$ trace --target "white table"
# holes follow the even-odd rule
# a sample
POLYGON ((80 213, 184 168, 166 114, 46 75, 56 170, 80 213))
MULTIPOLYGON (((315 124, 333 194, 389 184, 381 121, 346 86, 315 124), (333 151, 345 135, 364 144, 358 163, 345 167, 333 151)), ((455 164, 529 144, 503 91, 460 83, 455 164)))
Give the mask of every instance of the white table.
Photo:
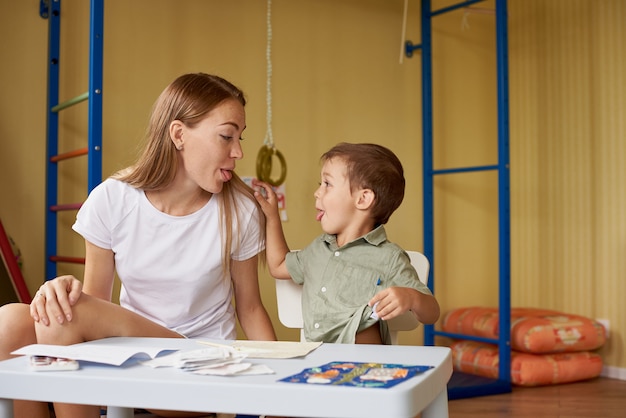
MULTIPOLYGON (((451 349, 443 347, 324 344, 304 358, 290 359, 259 359, 250 361, 266 364, 277 373, 272 375, 219 377, 194 375, 174 368, 153 369, 139 364, 133 358, 120 367, 81 362, 81 367, 78 371, 39 372, 29 371, 27 356, 0 361, 0 418, 12 418, 12 399, 17 399, 100 405, 107 405, 109 418, 133 418, 133 408, 148 408, 280 416, 301 417, 358 418, 377 417, 413 418, 422 411, 422 418, 448 417, 447 383, 452 373, 451 349), (300 372, 304 369, 325 364, 331 361, 345 361, 433 365, 433 369, 387 389, 288 383, 277 380, 300 372)), ((195 341, 180 339, 110 338, 96 343, 142 345, 151 344, 171 347, 173 343, 181 349, 196 349, 201 346, 195 341)))

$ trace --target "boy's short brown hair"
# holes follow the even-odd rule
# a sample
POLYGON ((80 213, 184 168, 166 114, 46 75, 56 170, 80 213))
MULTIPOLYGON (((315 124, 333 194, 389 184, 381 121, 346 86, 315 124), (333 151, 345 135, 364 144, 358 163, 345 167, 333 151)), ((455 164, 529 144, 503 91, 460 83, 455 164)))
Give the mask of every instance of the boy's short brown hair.
POLYGON ((350 184, 350 188, 352 192, 362 189, 369 189, 374 192, 375 198, 371 213, 377 226, 388 222, 391 215, 400 205, 404 197, 405 183, 402 164, 394 153, 381 145, 368 143, 339 143, 321 156, 322 163, 335 158, 340 158, 345 162, 347 169, 346 175, 350 184))

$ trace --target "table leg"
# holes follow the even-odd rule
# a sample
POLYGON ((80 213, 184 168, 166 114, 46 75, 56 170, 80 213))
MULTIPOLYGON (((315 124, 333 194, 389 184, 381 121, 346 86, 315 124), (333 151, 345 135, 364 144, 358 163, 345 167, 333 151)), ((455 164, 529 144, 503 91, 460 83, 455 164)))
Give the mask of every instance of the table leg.
POLYGON ((11 399, 0 399, 0 418, 13 418, 13 400, 11 399))
POLYGON ((425 408, 422 412, 422 418, 448 418, 448 402, 447 389, 445 386, 438 396, 434 399, 432 403, 425 408))
POLYGON ((133 418, 134 416, 134 409, 132 408, 118 407, 107 406, 107 418, 133 418))

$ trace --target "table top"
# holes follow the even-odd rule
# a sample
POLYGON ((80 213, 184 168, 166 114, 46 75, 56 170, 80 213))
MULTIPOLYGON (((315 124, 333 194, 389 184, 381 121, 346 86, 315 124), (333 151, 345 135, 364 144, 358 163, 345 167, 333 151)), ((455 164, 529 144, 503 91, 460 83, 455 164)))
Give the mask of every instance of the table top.
MULTIPOLYGON (((249 359, 250 362, 264 364, 274 370, 276 374, 249 376, 208 376, 196 375, 173 368, 150 368, 138 363, 138 359, 131 359, 119 367, 83 362, 78 371, 36 372, 30 370, 26 356, 0 362, 0 398, 20 399, 128 407, 248 414, 262 414, 299 417, 413 417, 430 404, 446 387, 452 373, 451 351, 448 347, 323 344, 305 357, 292 359, 249 359), (288 383, 278 380, 298 373, 308 368, 322 365, 332 361, 388 363, 435 366, 426 372, 387 389, 288 383)), ((187 350, 202 348, 198 341, 186 339, 132 338, 117 337, 92 342, 99 344, 175 347, 187 350)))

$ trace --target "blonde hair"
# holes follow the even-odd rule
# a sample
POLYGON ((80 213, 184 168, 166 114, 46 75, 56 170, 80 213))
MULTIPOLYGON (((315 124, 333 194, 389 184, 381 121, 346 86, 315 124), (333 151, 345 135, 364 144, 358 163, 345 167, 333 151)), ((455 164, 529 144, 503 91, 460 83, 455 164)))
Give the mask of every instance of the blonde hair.
MULTIPOLYGON (((226 100, 236 100, 244 106, 246 102, 243 91, 219 76, 199 73, 181 75, 164 89, 153 106, 144 139, 145 145, 135 164, 114 174, 112 178, 123 181, 136 188, 149 191, 160 190, 172 183, 176 175, 178 167, 177 151, 169 135, 169 127, 172 121, 178 120, 192 128, 202 120, 211 111, 226 100)), ((238 249, 241 233, 233 238, 233 221, 239 224, 240 216, 235 196, 243 196, 258 205, 252 190, 233 172, 233 178, 225 184, 221 192, 216 195, 219 201, 222 242, 224 246, 223 267, 229 273, 231 264, 230 252, 234 241, 238 249)), ((261 211, 259 211, 261 237, 264 238, 264 219, 261 211)), ((259 241, 259 250, 263 240, 259 241)))

